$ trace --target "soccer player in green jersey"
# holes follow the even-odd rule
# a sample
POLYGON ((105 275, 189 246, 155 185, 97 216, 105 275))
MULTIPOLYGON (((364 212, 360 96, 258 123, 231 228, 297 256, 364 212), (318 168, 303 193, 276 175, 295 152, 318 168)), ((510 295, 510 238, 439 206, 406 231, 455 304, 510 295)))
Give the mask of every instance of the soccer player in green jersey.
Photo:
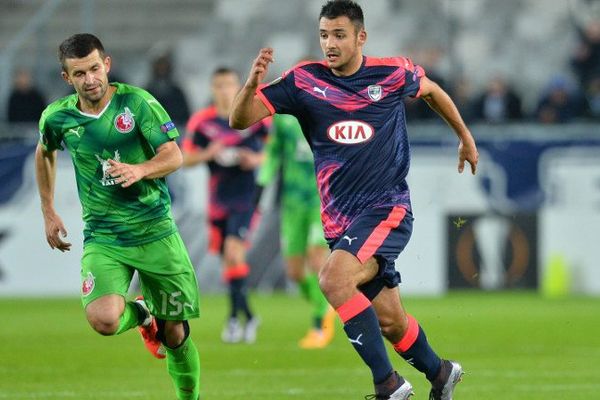
POLYGON ((81 296, 87 318, 94 331, 106 336, 119 334, 139 326, 147 347, 158 358, 166 358, 168 372, 174 382, 178 400, 195 400, 199 398, 200 363, 196 346, 189 336, 190 331, 188 319, 199 317, 198 289, 194 270, 171 214, 169 194, 164 177, 182 164, 182 155, 175 140, 179 133, 161 105, 144 90, 124 84, 107 82, 112 60, 106 55, 99 39, 90 34, 75 34, 59 46, 59 58, 62 65, 62 77, 77 92, 51 103, 42 114, 40 121, 40 142, 36 150, 36 171, 47 240, 51 248, 64 252, 70 250, 71 244, 65 241, 67 231, 53 204, 56 170, 57 150, 67 149, 72 157, 85 226, 81 274, 82 283, 81 296), (134 301, 125 300, 134 271, 138 271, 143 297, 134 301))
POLYGON ((276 114, 273 118, 273 123, 265 151, 266 157, 257 181, 263 186, 269 184, 281 170, 280 196, 282 249, 287 268, 288 277, 297 283, 303 296, 313 307, 313 319, 311 328, 299 342, 299 346, 306 349, 323 348, 333 339, 335 314, 319 288, 318 273, 321 266, 325 264, 329 252, 322 230, 320 211, 320 203, 314 171, 313 155, 296 118, 285 114, 276 114))

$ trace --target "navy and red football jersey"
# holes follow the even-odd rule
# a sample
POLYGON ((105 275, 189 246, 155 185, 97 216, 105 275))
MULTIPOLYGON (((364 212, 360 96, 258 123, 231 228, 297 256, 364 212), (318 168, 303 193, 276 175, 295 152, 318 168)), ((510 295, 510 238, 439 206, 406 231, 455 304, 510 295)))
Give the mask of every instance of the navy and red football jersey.
POLYGON ((209 218, 213 220, 226 218, 230 212, 243 212, 253 209, 255 200, 256 185, 255 180, 255 170, 243 170, 239 164, 238 151, 242 148, 246 148, 256 152, 261 151, 264 145, 268 131, 268 121, 259 122, 244 130, 237 130, 230 128, 227 120, 217 116, 216 107, 212 106, 195 113, 189 120, 186 128, 187 132, 183 142, 183 148, 187 151, 193 151, 198 148, 205 148, 213 141, 220 141, 225 147, 214 159, 208 162, 208 167, 210 172, 209 191, 209 218))
POLYGON ((321 199, 321 211, 325 237, 329 239, 339 237, 355 218, 365 209, 400 205, 410 210, 410 198, 406 178, 409 169, 410 157, 403 98, 407 96, 418 97, 420 90, 420 80, 426 74, 421 67, 413 64, 410 59, 401 57, 387 58, 364 57, 359 70, 351 76, 343 77, 335 76, 324 62, 313 62, 301 63, 283 74, 281 78, 258 90, 257 95, 272 113, 292 114, 297 117, 314 154, 316 175, 321 199))

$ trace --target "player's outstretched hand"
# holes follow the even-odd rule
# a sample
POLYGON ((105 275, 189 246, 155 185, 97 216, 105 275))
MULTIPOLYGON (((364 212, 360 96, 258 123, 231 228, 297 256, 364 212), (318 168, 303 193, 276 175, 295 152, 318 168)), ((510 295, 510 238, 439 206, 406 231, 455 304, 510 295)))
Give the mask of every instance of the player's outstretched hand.
POLYGON ((473 176, 476 172, 479 155, 476 146, 475 142, 472 137, 466 140, 461 140, 459 146, 458 151, 459 157, 458 172, 462 173, 464 169, 464 165, 466 160, 470 165, 473 176))
POLYGON ((262 82, 266 75, 268 71, 268 64, 274 62, 273 52, 273 48, 262 48, 259 52, 258 56, 253 62, 252 66, 246 85, 250 87, 257 87, 262 82))
POLYGON ((124 188, 128 187, 140 180, 144 178, 145 174, 144 168, 140 165, 131 164, 123 163, 110 159, 108 161, 111 167, 107 171, 112 177, 116 178, 116 183, 120 184, 124 188))
POLYGON ((44 215, 45 229, 46 238, 49 245, 52 249, 57 249, 62 252, 69 251, 71 246, 71 243, 62 240, 61 237, 63 238, 67 237, 67 232, 62 220, 55 212, 50 214, 44 215))

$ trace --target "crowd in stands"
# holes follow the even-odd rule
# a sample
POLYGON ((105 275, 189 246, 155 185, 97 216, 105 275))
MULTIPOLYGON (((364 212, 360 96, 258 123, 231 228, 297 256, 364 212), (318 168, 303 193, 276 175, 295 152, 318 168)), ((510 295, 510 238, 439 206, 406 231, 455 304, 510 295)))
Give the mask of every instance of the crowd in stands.
MULTIPOLYGON (((549 80, 537 96, 536 104, 530 110, 524 107, 521 95, 507 76, 491 76, 486 86, 479 92, 474 92, 467 79, 450 82, 438 73, 435 65, 424 65, 429 77, 448 91, 459 108, 463 116, 468 122, 499 123, 532 121, 547 124, 557 124, 578 121, 600 121, 600 21, 592 20, 579 31, 574 53, 570 57, 571 71, 559 72, 549 80), (571 81, 570 76, 576 78, 571 81)), ((423 101, 412 100, 407 103, 407 119, 412 120, 435 120, 436 116, 423 101)))
MULTIPOLYGON (((578 41, 570 58, 570 70, 560 71, 548 81, 537 96, 536 103, 525 107, 522 100, 523 94, 514 86, 510 76, 495 75, 490 77, 484 88, 476 91, 467 79, 449 79, 438 72, 435 58, 424 56, 422 60, 415 58, 415 62, 421 64, 426 70, 428 76, 442 86, 452 97, 467 122, 497 124, 511 122, 537 122, 545 124, 557 124, 578 121, 600 121, 600 20, 592 20, 578 29, 578 41)), ((189 103, 183 87, 177 84, 173 75, 172 54, 165 53, 157 56, 151 62, 151 74, 145 88, 158 99, 164 106, 175 122, 182 126, 190 115, 189 103)), ((30 72, 25 69, 18 69, 14 76, 13 88, 8 101, 7 119, 8 123, 37 122, 41 113, 47 102, 45 96, 34 81, 30 72)), ((407 103, 407 117, 409 121, 420 121, 435 120, 434 112, 422 101, 410 100, 407 103)))

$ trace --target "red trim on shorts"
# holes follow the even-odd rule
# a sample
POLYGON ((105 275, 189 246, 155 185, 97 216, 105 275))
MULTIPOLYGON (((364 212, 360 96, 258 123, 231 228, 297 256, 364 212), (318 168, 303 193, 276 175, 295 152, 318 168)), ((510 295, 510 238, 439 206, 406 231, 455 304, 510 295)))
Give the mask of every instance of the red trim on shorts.
POLYGON ((417 339, 419 332, 419 325, 416 319, 411 315, 407 314, 408 322, 408 327, 402 339, 397 343, 393 345, 394 349, 399 353, 404 353, 410 349, 417 339))
POLYGON ((406 209, 400 206, 395 206, 388 216, 386 220, 382 221, 373 231, 361 247, 356 256, 364 264, 369 258, 373 256, 378 249, 388 236, 391 230, 398 227, 406 214, 406 209))
POLYGON ((369 307, 371 303, 367 297, 362 293, 358 293, 346 302, 336 309, 336 311, 344 324, 349 320, 353 318, 369 307))
POLYGON ((258 227, 262 218, 262 213, 258 208, 253 212, 248 228, 248 233, 244 239, 244 244, 246 249, 250 249, 252 245, 252 238, 258 227))
POLYGON ((234 279, 239 279, 247 277, 250 273, 250 269, 247 263, 243 263, 235 266, 230 267, 226 267, 223 271, 223 276, 224 280, 228 282, 234 279))
POLYGON ((220 254, 221 250, 223 239, 221 230, 216 226, 212 224, 209 224, 209 238, 208 251, 213 254, 220 254))

